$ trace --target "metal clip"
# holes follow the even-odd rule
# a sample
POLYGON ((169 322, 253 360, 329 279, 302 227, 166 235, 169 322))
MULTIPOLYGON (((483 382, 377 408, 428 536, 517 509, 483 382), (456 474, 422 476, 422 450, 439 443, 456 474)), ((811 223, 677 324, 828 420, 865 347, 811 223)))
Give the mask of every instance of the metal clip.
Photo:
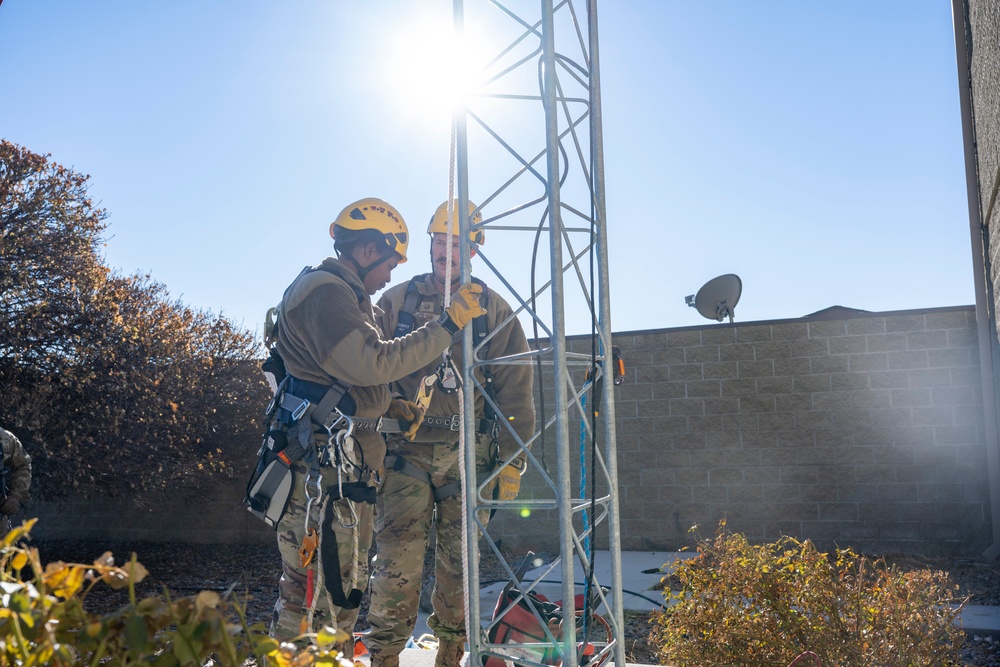
POLYGON ((351 468, 357 467, 354 461, 355 455, 354 448, 355 440, 351 437, 349 428, 337 432, 336 437, 335 451, 337 455, 337 459, 340 468, 345 472, 350 472, 351 468))
POLYGON ((450 358, 438 365, 435 372, 438 378, 438 385, 442 391, 448 394, 455 393, 461 386, 461 380, 450 358))
POLYGON ((617 346, 612 346, 613 378, 613 385, 618 386, 624 382, 626 373, 624 361, 622 357, 620 348, 617 346))
POLYGON ((339 499, 333 503, 334 511, 337 515, 338 522, 345 528, 353 528, 358 525, 358 518, 352 501, 344 497, 343 490, 343 476, 344 472, 342 467, 338 467, 337 474, 337 482, 339 499), (345 522, 337 508, 341 500, 347 504, 351 517, 351 522, 345 522))
POLYGON ((431 374, 422 379, 417 389, 413 402, 422 408, 426 414, 430 404, 438 377, 436 374, 431 374))
POLYGON ((304 490, 307 501, 304 526, 304 534, 308 534, 310 530, 309 526, 311 513, 311 508, 314 502, 318 502, 322 496, 321 477, 319 474, 313 475, 309 472, 304 481, 304 490), (311 491, 315 492, 314 496, 311 491))

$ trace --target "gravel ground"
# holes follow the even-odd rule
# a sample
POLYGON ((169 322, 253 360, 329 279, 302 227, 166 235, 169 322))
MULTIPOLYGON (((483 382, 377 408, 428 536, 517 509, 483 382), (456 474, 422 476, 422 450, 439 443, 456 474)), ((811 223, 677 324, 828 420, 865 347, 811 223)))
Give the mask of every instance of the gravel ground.
MULTIPOLYGON (((111 551, 119 562, 125 562, 133 551, 151 574, 137 589, 140 597, 161 593, 164 586, 179 595, 190 595, 202 590, 226 591, 231 587, 246 601, 249 623, 269 623, 280 570, 280 562, 275 546, 245 545, 230 546, 165 543, 126 544, 35 540, 32 544, 39 548, 43 562, 61 561, 89 563, 106 551, 111 551)), ((970 604, 1000 606, 1000 562, 969 559, 952 559, 897 556, 886 559, 903 569, 929 568, 947 570, 960 588, 960 594, 971 596, 970 604)), ((628 614, 624 639, 627 658, 631 663, 659 664, 648 641, 649 614, 628 614)), ((1000 667, 1000 643, 997 638, 968 637, 962 664, 980 667, 1000 667)), ((126 592, 102 588, 93 590, 86 604, 91 611, 100 612, 115 609, 128 602, 126 592)), ((502 569, 494 559, 484 557, 480 566, 480 580, 503 579, 502 569)), ((367 598, 366 593, 357 628, 366 628, 367 598)), ((429 575, 429 567, 425 567, 425 576, 429 575)))

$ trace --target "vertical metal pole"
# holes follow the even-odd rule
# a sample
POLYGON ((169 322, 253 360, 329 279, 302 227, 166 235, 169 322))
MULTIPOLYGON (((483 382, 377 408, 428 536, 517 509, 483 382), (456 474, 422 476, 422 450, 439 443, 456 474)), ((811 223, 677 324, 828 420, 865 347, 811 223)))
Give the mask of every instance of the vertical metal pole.
MULTIPOLYGON (((543 41, 543 82, 542 101, 545 114, 546 144, 547 191, 551 270, 553 375, 555 405, 563 408, 570 403, 567 388, 568 370, 566 356, 562 245, 563 228, 559 179, 559 141, 556 74, 555 69, 554 12, 552 0, 542 0, 541 12, 543 41)), ((568 414, 566 409, 557 409, 555 425, 558 482, 557 493, 560 533, 560 547, 562 570, 563 619, 575 619, 575 591, 573 526, 568 414)), ((568 631, 563 633, 562 643, 563 647, 562 666, 567 667, 578 667, 575 645, 575 632, 568 631)))
MULTIPOLYGON (((465 526, 467 565, 465 574, 468 593, 465 597, 467 626, 466 631, 471 663, 477 663, 481 644, 478 531, 475 523, 476 493, 476 441, 475 396, 472 382, 465 382, 463 392, 463 441, 465 445, 462 461, 464 466, 465 526)), ((453 109, 454 121, 456 126, 457 194, 457 215, 459 223, 461 265, 460 276, 463 284, 471 280, 471 264, 468 229, 470 222, 468 211, 468 144, 465 100, 461 100, 453 109)), ((472 375, 473 327, 466 326, 463 331, 462 378, 468 380, 472 375)), ((464 11, 463 0, 453 0, 454 31, 457 40, 462 40, 464 28, 464 11)))
MULTIPOLYGON (((516 224, 535 206, 549 233, 550 282, 539 293, 551 290, 551 319, 535 309, 535 295, 525 299, 484 254, 483 261, 514 295, 525 311, 546 327, 549 338, 546 348, 527 353, 541 364, 551 363, 555 411, 550 420, 547 414, 531 439, 521 442, 529 459, 535 458, 527 447, 544 433, 555 437, 556 474, 543 465, 535 470, 541 485, 535 494, 516 503, 480 500, 477 493, 474 444, 473 345, 471 328, 463 333, 466 352, 462 365, 466 391, 462 407, 466 448, 463 458, 467 526, 476 526, 478 506, 505 511, 557 510, 561 600, 564 619, 576 618, 576 568, 589 562, 587 554, 577 552, 578 543, 589 538, 576 530, 577 512, 584 511, 586 498, 577 498, 572 488, 574 473, 570 447, 571 418, 586 387, 575 387, 571 368, 589 366, 582 354, 570 352, 567 345, 565 309, 574 280, 565 281, 567 271, 579 277, 582 297, 594 305, 608 379, 602 392, 603 406, 594 440, 604 437, 601 461, 591 472, 596 476, 604 470, 612 477, 603 481, 612 500, 607 509, 612 576, 609 596, 598 593, 611 612, 613 648, 607 647, 617 664, 624 665, 623 614, 617 473, 607 240, 595 0, 578 0, 587 8, 588 26, 583 30, 571 0, 539 0, 540 15, 521 17, 493 0, 483 2, 501 10, 504 21, 512 17, 524 31, 485 68, 491 72, 485 87, 454 113, 458 191, 463 281, 472 276, 468 254, 468 186, 470 169, 479 168, 468 160, 467 120, 471 129, 482 129, 501 155, 512 155, 521 168, 491 196, 477 194, 477 201, 488 204, 501 195, 509 211, 496 217, 491 232, 529 232, 540 241, 538 224, 516 224), (523 155, 493 126, 474 102, 492 99, 543 106, 545 150, 523 155), (572 240, 585 233, 600 278, 589 287, 583 283, 580 261, 584 254, 572 240), (589 203, 564 201, 560 178, 570 178, 565 194, 587 192, 589 203), (590 73, 588 81, 574 74, 563 81, 559 76, 563 69, 590 73), (521 176, 546 188, 540 199, 533 186, 525 190, 521 176), (562 19, 570 29, 562 40, 556 36, 556 21, 562 19), (522 67, 541 70, 521 78, 522 67), (532 199, 517 203, 522 193, 532 199), (575 225, 582 217, 589 225, 575 225), (513 82, 512 89, 498 81, 513 82)), ((479 534, 474 528, 466 535, 468 636, 471 662, 479 662, 489 643, 482 627, 479 591, 479 534)), ((561 666, 578 667, 577 633, 569 630, 555 639, 561 666)), ((539 651, 539 640, 522 642, 501 640, 495 651, 512 659, 539 651)), ((527 356, 492 357, 491 366, 523 364, 527 356)), ((456 32, 463 30, 464 0, 453 0, 456 32)), ((484 539, 502 562, 504 558, 487 528, 484 539)), ((591 504, 607 504, 607 498, 592 498, 591 504)), ((604 638, 593 635, 590 639, 600 645, 604 638)), ((596 537, 596 525, 584 528, 596 537)))
MULTIPOLYGON (((597 232, 597 253, 599 285, 599 334, 603 343, 605 359, 604 371, 607 375, 603 384, 601 423, 610 486, 609 511, 609 553, 611 561, 612 582, 622 581, 616 438, 615 422, 614 371, 612 359, 612 331, 611 320, 606 205, 604 174, 602 117, 598 38, 597 0, 588 0, 588 27, 590 58, 590 130, 592 150, 592 179, 596 217, 594 221, 597 232)), ((623 602, 622 586, 614 585, 611 591, 614 618, 612 622, 615 637, 614 662, 620 667, 625 666, 623 602)))

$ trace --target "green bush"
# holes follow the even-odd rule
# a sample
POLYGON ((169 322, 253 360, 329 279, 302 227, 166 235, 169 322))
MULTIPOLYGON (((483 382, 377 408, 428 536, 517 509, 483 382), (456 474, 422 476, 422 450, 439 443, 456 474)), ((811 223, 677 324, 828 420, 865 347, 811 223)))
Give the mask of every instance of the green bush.
POLYGON ((807 650, 816 653, 823 667, 869 665, 892 666, 960 664, 959 652, 965 637, 953 621, 968 599, 956 599, 957 589, 946 572, 925 570, 905 572, 840 548, 832 556, 819 551, 810 543, 784 537, 770 544, 751 545, 742 534, 727 533, 724 520, 713 540, 699 540, 697 557, 677 563, 670 581, 678 591, 664 590, 668 605, 653 615, 653 638, 666 665, 703 667, 737 665, 766 667, 785 666, 807 650))
POLYGON ((193 596, 173 600, 169 592, 136 600, 135 586, 148 574, 134 555, 125 565, 115 565, 110 551, 89 565, 57 562, 42 566, 38 550, 22 545, 34 523, 34 519, 7 533, 0 546, 0 667, 48 665, 63 667, 82 665, 119 665, 161 667, 200 666, 210 664, 238 667, 253 659, 260 663, 264 657, 270 667, 352 667, 334 647, 346 637, 331 628, 301 639, 314 642, 305 648, 280 643, 267 636, 267 628, 260 624, 248 626, 243 607, 230 595, 222 596, 209 590, 193 596), (113 612, 101 615, 86 611, 86 596, 95 586, 105 584, 117 589, 128 588, 130 603, 113 612))

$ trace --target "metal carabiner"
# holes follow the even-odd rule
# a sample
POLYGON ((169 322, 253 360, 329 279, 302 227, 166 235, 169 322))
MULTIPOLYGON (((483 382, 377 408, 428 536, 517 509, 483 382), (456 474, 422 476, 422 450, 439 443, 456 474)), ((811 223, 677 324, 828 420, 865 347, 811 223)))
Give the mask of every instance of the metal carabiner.
POLYGON ((330 465, 331 459, 331 451, 333 462, 338 466, 342 465, 341 447, 346 436, 352 434, 354 429, 354 423, 352 418, 344 414, 335 408, 334 412, 339 416, 328 425, 324 422, 323 426, 328 435, 325 450, 321 457, 321 465, 325 466, 330 465))
POLYGON ((358 517, 355 510, 353 502, 345 497, 343 493, 343 477, 344 471, 341 465, 337 467, 337 485, 339 498, 333 504, 334 513, 336 513, 338 522, 345 528, 353 528, 358 525, 358 517), (338 508, 338 504, 341 499, 347 504, 351 517, 351 523, 345 522, 338 508))
POLYGON ((308 534, 311 512, 311 508, 314 502, 318 502, 322 498, 321 476, 318 474, 313 477, 312 473, 307 473, 304 483, 304 490, 307 501, 304 526, 304 534, 308 534), (315 496, 309 491, 315 490, 315 496))
POLYGON ((338 457, 338 468, 344 472, 349 472, 353 468, 359 468, 354 461, 355 455, 355 441, 350 435, 350 431, 346 429, 337 432, 336 437, 335 450, 338 457))
POLYGON ((318 545, 318 535, 315 528, 310 528, 311 509, 314 502, 318 502, 322 496, 321 477, 317 474, 314 478, 311 473, 307 473, 304 483, 304 492, 307 500, 304 523, 303 538, 299 550, 300 564, 304 569, 311 563, 318 545), (315 491, 315 495, 310 491, 315 491))

